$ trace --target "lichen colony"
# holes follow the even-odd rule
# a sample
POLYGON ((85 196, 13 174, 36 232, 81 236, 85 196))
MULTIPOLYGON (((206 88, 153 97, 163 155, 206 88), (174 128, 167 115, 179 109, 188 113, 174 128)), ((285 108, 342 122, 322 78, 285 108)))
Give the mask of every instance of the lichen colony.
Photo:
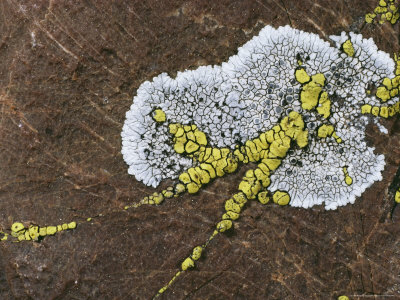
POLYGON ((144 183, 155 187, 165 178, 178 179, 175 185, 145 198, 129 207, 137 207, 143 204, 159 204, 166 199, 187 192, 193 194, 214 179, 235 171, 240 164, 255 163, 255 167, 248 171, 239 185, 237 193, 225 202, 225 211, 206 243, 193 248, 193 252, 184 260, 179 271, 156 295, 163 293, 181 273, 194 266, 202 252, 216 235, 231 228, 249 200, 257 199, 264 205, 271 199, 277 204, 308 208, 322 203, 329 210, 351 203, 376 181, 381 179, 381 173, 385 165, 384 156, 376 153, 365 141, 366 126, 376 117, 388 118, 399 112, 400 66, 388 54, 378 50, 372 39, 365 39, 359 34, 342 32, 341 36, 331 36, 328 42, 318 36, 285 26, 277 29, 267 25, 259 34, 240 48, 238 53, 220 66, 206 66, 178 73, 175 79, 164 73, 141 85, 126 118, 122 133, 122 152, 131 174, 144 183))
POLYGON ((353 33, 331 36, 335 48, 315 34, 307 33, 286 26, 277 29, 267 26, 254 38, 239 49, 238 53, 220 66, 209 66, 179 73, 174 80, 164 73, 141 85, 130 109, 122 132, 123 144, 122 151, 125 160, 130 166, 128 172, 146 184, 156 187, 164 178, 176 178, 185 171, 200 164, 199 160, 175 150, 168 124, 196 125, 206 135, 209 146, 232 150, 270 129, 293 110, 303 116, 308 135, 307 150, 294 147, 285 155, 280 166, 271 176, 270 192, 284 189, 290 196, 292 206, 308 207, 324 203, 328 210, 350 203, 375 181, 380 179, 385 157, 374 153, 373 148, 367 146, 364 139, 368 117, 361 114, 363 105, 379 106, 382 99, 389 106, 396 104, 397 97, 381 98, 371 93, 374 87, 379 87, 384 78, 394 78, 395 64, 389 55, 377 49, 373 41, 353 33), (166 114, 166 122, 157 122, 152 116, 157 108, 166 114), (333 128, 335 135, 322 136, 320 131, 325 127, 333 128), (347 176, 352 178, 351 184, 346 180, 347 176), (346 51, 346 43, 351 49, 346 51))

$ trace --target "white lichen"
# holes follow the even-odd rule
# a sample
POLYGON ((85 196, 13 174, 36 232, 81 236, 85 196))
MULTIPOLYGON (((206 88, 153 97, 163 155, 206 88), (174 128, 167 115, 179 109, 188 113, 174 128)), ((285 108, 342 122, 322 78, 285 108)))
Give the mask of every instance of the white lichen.
MULTIPOLYGON (((220 66, 204 66, 192 71, 178 72, 175 80, 164 73, 140 85, 127 116, 122 132, 122 154, 129 167, 128 172, 147 185, 155 187, 166 178, 176 179, 179 174, 191 167, 196 165, 196 161, 175 152, 168 131, 168 125, 155 122, 151 115, 158 107, 165 112, 168 123, 194 124, 205 133, 211 146, 234 148, 237 144, 245 142, 270 129, 292 110, 302 114, 309 132, 309 145, 304 149, 296 149, 289 152, 280 166, 271 177, 270 191, 286 190, 291 198, 290 205, 307 208, 319 204, 325 204, 326 209, 333 209, 353 202, 374 182, 381 179, 381 172, 385 166, 384 155, 374 154, 374 148, 368 147, 365 141, 365 130, 370 118, 361 115, 361 106, 365 104, 379 105, 379 99, 367 93, 370 85, 378 86, 385 77, 394 78, 394 62, 387 53, 378 50, 372 39, 363 39, 361 35, 352 33, 329 37, 336 48, 315 34, 304 32, 287 26, 276 29, 267 25, 258 35, 238 49, 238 53, 220 66), (299 97, 301 85, 295 78, 295 71, 299 64, 311 75, 322 74, 327 78, 324 87, 332 103, 330 116, 325 120, 314 110, 303 110, 299 97), (333 125, 342 142, 338 143, 334 137, 319 138, 316 129, 324 122, 333 125), (350 40, 354 48, 354 57, 342 52, 341 46, 346 40, 350 40), (344 167, 352 179, 352 184, 346 184, 344 167)), ((388 106, 395 103, 398 99, 394 98, 387 101, 388 106)))

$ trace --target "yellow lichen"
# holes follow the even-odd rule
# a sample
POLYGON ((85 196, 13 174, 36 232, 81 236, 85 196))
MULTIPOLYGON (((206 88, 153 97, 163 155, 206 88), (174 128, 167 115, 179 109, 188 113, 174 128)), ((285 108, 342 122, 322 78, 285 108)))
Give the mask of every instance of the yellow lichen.
POLYGON ((302 84, 309 82, 311 78, 310 77, 307 73, 304 68, 298 68, 295 72, 295 77, 298 82, 302 84))
POLYGON ((345 183, 349 186, 353 183, 353 179, 352 178, 349 174, 347 168, 348 167, 343 167, 343 171, 345 176, 345 183))
POLYGON ((353 57, 355 53, 355 51, 352 43, 351 40, 347 40, 342 44, 342 48, 343 50, 348 56, 353 57))
POLYGON ((290 196, 287 192, 278 190, 278 191, 275 192, 272 197, 274 203, 281 205, 281 206, 289 204, 290 200, 290 196))
POLYGON ((377 7, 376 6, 373 12, 374 13, 367 13, 365 16, 365 21, 368 23, 373 23, 374 20, 378 18, 379 19, 379 23, 382 24, 387 21, 391 23, 393 25, 397 22, 400 16, 399 11, 398 5, 398 1, 396 0, 390 0, 386 1, 382 0, 379 0, 377 7))
POLYGON ((156 109, 153 113, 153 117, 155 121, 161 123, 166 121, 166 115, 164 111, 160 109, 156 109))
POLYGON ((260 203, 265 204, 267 204, 268 203, 270 199, 269 200, 268 192, 264 191, 265 192, 260 192, 258 195, 258 199, 260 203))
POLYGON ((395 194, 395 201, 396 203, 400 203, 400 189, 398 189, 395 194))

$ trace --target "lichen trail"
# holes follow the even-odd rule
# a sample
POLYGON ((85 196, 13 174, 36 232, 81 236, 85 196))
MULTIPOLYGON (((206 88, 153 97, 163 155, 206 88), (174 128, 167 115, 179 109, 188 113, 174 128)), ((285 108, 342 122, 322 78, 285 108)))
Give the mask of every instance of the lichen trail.
MULTIPOLYGON (((237 148, 234 153, 234 160, 238 160, 242 162, 258 162, 256 170, 248 170, 240 183, 238 188, 239 192, 225 202, 225 212, 213 232, 204 244, 194 247, 191 254, 183 260, 180 270, 169 280, 167 284, 160 289, 154 298, 156 298, 167 290, 181 274, 189 269, 194 268, 196 262, 209 244, 218 234, 226 231, 232 228, 233 222, 238 219, 246 204, 250 200, 258 198, 261 204, 265 204, 269 202, 268 192, 266 189, 270 184, 270 174, 274 172, 279 166, 289 149, 296 146, 302 148, 307 146, 308 138, 308 131, 304 129, 304 123, 300 114, 296 112, 290 112, 289 115, 281 120, 280 124, 275 126, 255 139, 247 142, 245 146, 237 148)), ((290 197, 286 191, 276 191, 272 197, 275 203, 282 205, 287 205, 290 201, 290 197)), ((187 187, 194 182, 200 183, 202 177, 200 173, 195 177, 185 176, 187 187)), ((184 132, 190 133, 193 127, 189 126, 186 130, 178 135, 180 137, 185 136, 184 132)), ((219 166, 218 161, 212 160, 215 164, 211 166, 215 170, 214 175, 219 166)), ((184 139, 175 140, 175 146, 182 141, 186 141, 186 146, 189 142, 186 138, 184 139)), ((183 128, 174 123, 173 127, 183 128)), ((172 130, 176 137, 177 129, 172 130)), ((224 161, 228 160, 228 155, 225 155, 224 161)), ((204 175, 209 179, 209 174, 204 175)))
POLYGON ((47 236, 55 235, 58 232, 76 229, 77 223, 73 221, 73 222, 61 224, 54 226, 47 226, 41 227, 43 226, 32 225, 26 226, 20 222, 14 222, 11 226, 10 230, 10 234, 5 232, 0 232, 1 236, 0 240, 3 241, 21 242, 22 241, 34 241, 38 242, 47 236))

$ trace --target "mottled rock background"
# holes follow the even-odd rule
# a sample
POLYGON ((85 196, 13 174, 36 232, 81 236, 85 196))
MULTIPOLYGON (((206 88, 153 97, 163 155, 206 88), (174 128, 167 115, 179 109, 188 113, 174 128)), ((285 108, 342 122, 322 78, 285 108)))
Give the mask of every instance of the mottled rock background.
MULTIPOLYGON (((2 0, 0 7, 0 227, 7 230, 14 220, 43 225, 59 224, 73 220, 82 221, 76 230, 44 239, 41 243, 0 243, 0 299, 149 299, 177 270, 182 260, 194 246, 205 241, 222 213, 224 200, 234 193, 245 168, 234 175, 216 181, 197 195, 188 195, 171 200, 158 207, 144 207, 126 212, 119 209, 155 191, 127 175, 127 166, 122 159, 120 134, 125 115, 140 84, 163 71, 171 74, 202 65, 222 63, 266 24, 277 26, 290 24, 294 27, 325 36, 351 30, 373 37, 380 48, 391 53, 399 50, 398 26, 364 24, 363 16, 374 8, 376 0, 305 0, 181 1, 175 0, 103 1, 32 1, 2 0), (107 215, 87 223, 84 219, 101 213, 107 215)), ((231 232, 215 239, 195 269, 183 275, 164 295, 162 299, 332 299, 344 293, 354 299, 400 299, 400 207, 393 208, 393 193, 399 183, 395 176, 400 164, 400 132, 398 119, 385 122, 390 134, 384 137, 374 125, 369 128, 370 141, 388 158, 383 181, 376 183, 354 204, 330 212, 318 207, 309 210, 251 203, 231 232)))

